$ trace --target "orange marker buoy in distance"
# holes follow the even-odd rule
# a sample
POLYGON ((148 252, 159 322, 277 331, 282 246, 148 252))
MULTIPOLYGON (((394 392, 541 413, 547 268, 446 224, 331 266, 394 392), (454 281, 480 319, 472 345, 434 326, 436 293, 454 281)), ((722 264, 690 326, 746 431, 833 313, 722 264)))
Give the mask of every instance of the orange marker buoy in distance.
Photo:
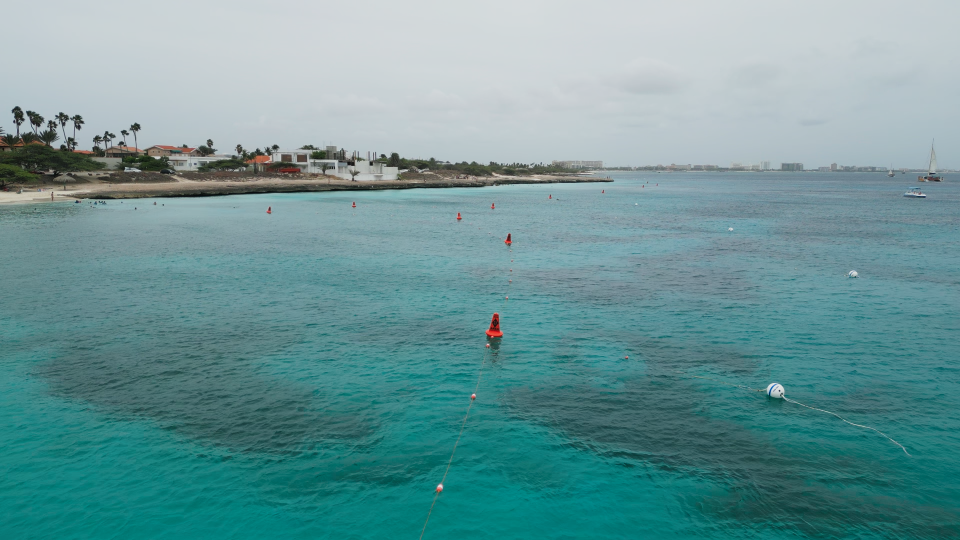
POLYGON ((508 235, 505 241, 505 244, 510 245, 512 244, 511 235, 509 232, 508 235))
POLYGON ((603 191, 602 189, 602 194, 605 193, 605 188, 603 191))
POLYGON ((552 199, 552 195, 551 193, 548 197, 548 199, 552 199))
POLYGON ((486 332, 487 338, 499 338, 503 337, 503 333, 500 329, 500 322, 498 313, 494 313, 489 328, 486 332))
POLYGON ((491 209, 495 209, 495 203, 492 203, 491 205, 491 209))
POLYGON ((461 217, 461 213, 459 212, 458 212, 456 220, 457 219, 458 221, 462 219, 461 217))
POLYGON ((356 204, 354 201, 352 204, 353 209, 354 208, 356 208, 356 204))
POLYGON ((268 206, 268 208, 266 212, 268 214, 272 214, 272 207, 268 206))

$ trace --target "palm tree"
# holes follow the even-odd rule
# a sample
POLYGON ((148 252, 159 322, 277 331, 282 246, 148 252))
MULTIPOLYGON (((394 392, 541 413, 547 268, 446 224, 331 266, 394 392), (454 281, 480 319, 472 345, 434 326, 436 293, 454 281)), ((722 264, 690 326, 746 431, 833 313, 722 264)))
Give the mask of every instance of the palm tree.
POLYGON ((70 121, 70 116, 62 112, 61 112, 56 115, 56 121, 60 124, 63 134, 64 140, 68 140, 65 132, 65 128, 66 124, 70 121))
POLYGON ((70 119, 73 123, 74 129, 74 138, 76 138, 76 131, 81 130, 82 125, 85 123, 81 115, 75 115, 70 119))
POLYGON ((37 135, 38 128, 42 127, 44 122, 44 118, 36 112, 32 111, 26 111, 26 115, 28 120, 35 135, 37 135))
POLYGON ((358 170, 355 167, 351 169, 350 168, 349 173, 351 176, 352 181, 356 181, 355 177, 360 174, 358 170))
POLYGON ((72 152, 72 151, 76 150, 77 145, 77 141, 72 137, 68 137, 66 140, 66 145, 68 150, 72 152))
POLYGON ((56 120, 51 120, 47 122, 47 129, 56 132, 58 124, 56 120))
POLYGON ((213 149, 213 143, 212 139, 207 139, 206 144, 207 147, 211 149, 213 149))
POLYGON ((24 123, 25 119, 23 110, 19 106, 15 106, 11 111, 14 117, 14 122, 16 126, 17 134, 18 138, 20 134, 19 132, 20 126, 24 123))
POLYGON ((245 157, 244 154, 244 150, 241 144, 238 144, 235 149, 237 153, 237 155, 241 157, 245 157))
POLYGON ((99 146, 100 144, 103 140, 101 136, 97 135, 92 138, 94 145, 93 151, 94 150, 95 152, 99 151, 99 146))
POLYGON ((122 145, 126 146, 126 144, 125 137, 129 135, 129 132, 125 130, 121 130, 121 134, 122 138, 124 144, 122 145))
POLYGON ((12 150, 20 141, 20 137, 12 134, 8 134, 1 137, 0 136, 0 140, 12 150))
POLYGON ((137 137, 138 132, 142 129, 139 123, 134 123, 129 128, 131 132, 132 132, 135 139, 135 146, 139 153, 139 149, 137 137))
POLYGON ((112 140, 116 138, 116 135, 107 131, 104 132, 103 138, 105 146, 105 150, 112 146, 112 140))
POLYGON ((20 138, 24 145, 34 142, 39 141, 39 137, 35 134, 31 132, 24 133, 20 138))
POLYGON ((55 141, 59 140, 59 135, 55 129, 48 129, 40 133, 39 138, 44 143, 49 147, 55 141))

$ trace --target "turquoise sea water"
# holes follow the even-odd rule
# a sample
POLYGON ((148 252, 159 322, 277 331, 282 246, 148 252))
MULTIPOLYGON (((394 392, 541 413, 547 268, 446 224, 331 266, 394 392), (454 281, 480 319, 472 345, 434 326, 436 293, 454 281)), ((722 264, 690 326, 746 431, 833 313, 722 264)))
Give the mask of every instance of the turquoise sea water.
POLYGON ((424 538, 761 538, 932 538, 960 536, 960 184, 925 185, 926 201, 902 198, 914 177, 855 174, 619 174, 615 183, 156 200, 0 207, 0 538, 419 538, 485 358, 480 388, 424 538), (908 447, 910 456, 882 437, 829 416, 716 381, 758 388, 780 381, 789 397, 879 429, 908 447), (486 355, 484 332, 494 311, 501 311, 504 339, 486 355))

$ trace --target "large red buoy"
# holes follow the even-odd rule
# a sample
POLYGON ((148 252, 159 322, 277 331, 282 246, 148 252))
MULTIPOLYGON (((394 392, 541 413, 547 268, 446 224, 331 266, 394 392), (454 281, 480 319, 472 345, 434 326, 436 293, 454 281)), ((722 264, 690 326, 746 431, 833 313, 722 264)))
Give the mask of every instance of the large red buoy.
POLYGON ((511 235, 509 232, 508 235, 505 241, 505 244, 510 245, 512 244, 511 235))
POLYGON ((494 313, 491 321, 489 329, 486 331, 486 335, 490 338, 500 338, 503 336, 503 332, 500 329, 500 322, 498 313, 494 313))
POLYGON ((492 203, 491 205, 491 209, 495 209, 495 203, 492 203))
POLYGON ((461 219, 461 214, 462 213, 458 212, 456 220, 461 220, 462 218, 461 219))
POLYGON ((356 208, 356 204, 354 201, 352 204, 353 209, 354 208, 356 208))
POLYGON ((272 207, 268 206, 268 208, 266 212, 268 214, 272 214, 272 207))

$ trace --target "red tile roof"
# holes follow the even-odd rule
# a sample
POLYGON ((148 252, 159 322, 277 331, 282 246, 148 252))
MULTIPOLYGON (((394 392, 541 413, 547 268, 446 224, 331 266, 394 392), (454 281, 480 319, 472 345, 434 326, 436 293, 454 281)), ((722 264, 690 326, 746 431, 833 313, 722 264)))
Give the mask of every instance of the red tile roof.
POLYGON ((246 163, 256 164, 271 163, 271 156, 255 156, 254 158, 246 161, 246 163))
POLYGON ((71 152, 80 154, 93 155, 94 153, 95 152, 85 150, 74 150, 71 152))

